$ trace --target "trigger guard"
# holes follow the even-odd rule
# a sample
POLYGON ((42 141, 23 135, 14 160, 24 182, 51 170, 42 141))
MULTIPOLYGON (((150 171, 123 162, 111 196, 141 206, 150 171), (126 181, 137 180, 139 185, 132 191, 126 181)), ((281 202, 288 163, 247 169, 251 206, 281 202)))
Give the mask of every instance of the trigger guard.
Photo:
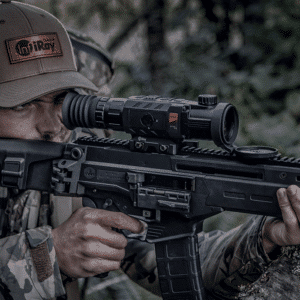
POLYGON ((83 207, 86 207, 97 208, 97 207, 94 201, 89 198, 85 197, 82 198, 82 203, 83 207))

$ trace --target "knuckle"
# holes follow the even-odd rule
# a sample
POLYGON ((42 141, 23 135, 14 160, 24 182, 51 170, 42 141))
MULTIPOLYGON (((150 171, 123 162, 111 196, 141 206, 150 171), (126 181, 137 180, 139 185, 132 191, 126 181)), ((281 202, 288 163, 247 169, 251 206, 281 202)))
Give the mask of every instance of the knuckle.
POLYGON ((93 227, 91 223, 83 221, 84 222, 78 222, 78 223, 74 225, 74 231, 77 232, 78 236, 79 234, 81 238, 85 240, 89 238, 93 235, 93 227))
POLYGON ((79 223, 75 223, 73 226, 72 230, 73 234, 77 237, 84 236, 86 232, 85 231, 85 227, 83 227, 81 223, 77 222, 79 223))
POLYGON ((120 269, 121 265, 121 261, 113 261, 111 265, 111 268, 110 268, 112 271, 120 269))
MULTIPOLYGON (((297 228, 299 227, 299 223, 297 219, 291 218, 288 220, 288 223, 289 227, 293 228, 297 228)), ((293 237, 293 234, 290 234, 291 237, 293 237)))
POLYGON ((299 188, 295 185, 292 185, 287 188, 287 192, 289 196, 293 196, 297 195, 297 196, 299 188))
POLYGON ((86 207, 82 207, 78 209, 72 214, 76 217, 83 220, 87 218, 86 217, 90 215, 91 208, 86 207))
POLYGON ((98 270, 96 260, 92 259, 89 260, 88 259, 82 267, 83 271, 86 273, 92 273, 96 274, 97 272, 97 268, 98 270))
POLYGON ((90 208, 88 207, 82 207, 78 209, 77 208, 76 212, 81 215, 85 214, 86 212, 90 210, 90 208))
POLYGON ((122 225, 124 222, 124 214, 122 213, 117 213, 116 215, 115 213, 114 220, 115 224, 118 225, 122 225))
POLYGON ((124 248, 128 245, 128 241, 124 236, 120 234, 120 236, 118 240, 119 245, 123 248, 124 248))
POLYGON ((299 188, 297 185, 293 184, 289 186, 288 189, 291 189, 296 191, 300 189, 299 188))
POLYGON ((85 221, 83 222, 89 223, 95 219, 95 214, 93 209, 89 208, 82 210, 81 214, 82 218, 85 221))
POLYGON ((125 256, 125 249, 124 249, 122 250, 121 251, 120 256, 120 260, 123 260, 125 256))
POLYGON ((81 248, 82 252, 83 255, 86 256, 91 256, 91 255, 93 252, 93 246, 91 242, 86 242, 84 243, 83 243, 81 248))
POLYGON ((108 252, 103 255, 103 258, 105 258, 111 261, 121 261, 125 256, 125 251, 120 249, 116 249, 112 250, 112 251, 108 253, 108 252))

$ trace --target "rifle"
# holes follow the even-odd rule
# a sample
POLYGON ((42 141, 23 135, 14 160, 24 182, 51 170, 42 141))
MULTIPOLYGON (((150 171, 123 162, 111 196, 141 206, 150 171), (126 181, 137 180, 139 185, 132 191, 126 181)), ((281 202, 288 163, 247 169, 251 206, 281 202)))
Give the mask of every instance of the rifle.
MULTIPOLYGON (((39 141, 0 139, 0 154, 1 186, 16 188, 21 190, 30 189, 45 191, 58 195, 83 197, 83 205, 96 208, 122 212, 147 223, 147 232, 145 236, 134 236, 154 244, 160 285, 163 299, 198 300, 205 299, 198 248, 197 233, 201 231, 204 219, 226 210, 281 217, 281 212, 277 201, 276 192, 279 188, 300 183, 300 159, 283 157, 274 148, 254 146, 250 147, 237 147, 233 145, 238 131, 238 115, 236 109, 229 103, 217 103, 216 97, 211 95, 200 95, 198 102, 181 99, 161 98, 157 96, 142 96, 126 98, 108 98, 68 93, 63 104, 63 122, 70 129, 77 127, 103 128, 124 131, 132 134, 132 139, 128 140, 87 137, 80 138, 73 143, 58 143, 39 141), (216 150, 199 148, 196 139, 213 140, 221 149, 216 150)), ((124 232, 125 236, 132 237, 128 232, 124 232)))

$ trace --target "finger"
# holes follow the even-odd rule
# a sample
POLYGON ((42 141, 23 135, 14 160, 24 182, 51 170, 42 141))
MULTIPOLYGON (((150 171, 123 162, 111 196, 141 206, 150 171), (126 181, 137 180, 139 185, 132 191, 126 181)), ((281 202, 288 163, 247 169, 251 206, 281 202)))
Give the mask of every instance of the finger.
POLYGON ((81 250, 82 255, 86 257, 103 259, 115 261, 120 261, 124 258, 125 254, 125 252, 124 248, 122 249, 118 249, 108 246, 97 241, 92 241, 84 243, 83 244, 81 250))
POLYGON ((83 231, 82 238, 85 240, 96 239, 102 243, 108 246, 119 249, 125 248, 127 245, 127 239, 121 234, 115 231, 110 227, 102 226, 98 224, 92 223, 90 223, 85 226, 85 230, 83 231))
POLYGON ((115 261, 103 259, 86 259, 82 265, 82 269, 81 273, 83 276, 81 277, 89 277, 97 275, 103 273, 120 269, 121 263, 121 261, 115 261))
POLYGON ((130 231, 134 233, 139 233, 143 231, 144 227, 142 223, 138 220, 130 217, 122 213, 118 212, 113 212, 100 209, 88 209, 90 210, 85 210, 85 214, 84 216, 85 220, 92 222, 93 222, 106 226, 121 229, 125 229, 130 231))
POLYGON ((299 187, 295 185, 290 185, 287 190, 287 194, 293 209, 295 212, 297 216, 297 219, 300 220, 300 191, 299 187))
POLYGON ((288 228, 287 229, 289 230, 293 228, 294 226, 298 225, 298 220, 294 210, 293 209, 290 201, 287 195, 287 190, 284 188, 282 188, 277 191, 277 194, 278 202, 282 213, 282 217, 285 224, 288 228))
POLYGON ((128 230, 134 233, 140 233, 144 231, 144 225, 140 221, 125 214, 121 213, 114 213, 112 216, 111 220, 112 224, 111 226, 114 228, 123 229, 128 230))

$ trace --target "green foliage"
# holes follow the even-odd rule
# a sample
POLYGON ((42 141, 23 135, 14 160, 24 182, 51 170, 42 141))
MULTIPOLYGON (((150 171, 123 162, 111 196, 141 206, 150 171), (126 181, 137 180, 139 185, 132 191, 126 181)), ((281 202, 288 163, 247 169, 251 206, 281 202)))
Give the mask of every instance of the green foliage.
MULTIPOLYGON (((269 145, 279 148, 282 153, 299 156, 298 122, 300 115, 299 92, 300 83, 299 68, 299 22, 299 2, 290 1, 236 1, 230 8, 222 7, 217 1, 213 1, 212 12, 218 7, 219 14, 210 12, 199 6, 197 11, 191 12, 190 6, 180 10, 173 6, 173 12, 167 11, 165 23, 167 27, 167 34, 171 34, 176 30, 181 30, 184 36, 176 47, 172 50, 173 58, 166 71, 168 79, 164 85, 163 94, 171 96, 184 97, 188 99, 195 99, 199 93, 215 93, 221 98, 231 102, 238 108, 241 121, 241 128, 237 143, 242 144, 252 144, 269 145), (188 28, 184 27, 190 17, 205 15, 201 20, 194 20, 196 27, 191 35, 188 28), (220 39, 219 35, 227 25, 229 29, 226 39, 220 39), (222 14, 229 17, 221 19, 222 14), (237 46, 233 40, 238 40, 237 46), (208 20, 207 15, 214 21, 208 20)), ((151 76, 148 70, 146 59, 135 64, 120 65, 120 69, 128 75, 117 87, 116 95, 126 95, 140 93, 145 94, 151 91, 151 76)), ((178 1, 181 5, 184 1, 178 1)))
POLYGON ((116 1, 104 0, 99 0, 91 1, 87 0, 83 1, 81 0, 77 0, 67 5, 67 9, 68 15, 72 15, 75 20, 78 27, 84 29, 96 15, 100 21, 101 31, 108 31, 112 27, 116 25, 115 23, 119 20, 126 22, 126 20, 132 18, 135 14, 135 6, 134 1, 130 0, 131 1, 114 0, 116 1))

